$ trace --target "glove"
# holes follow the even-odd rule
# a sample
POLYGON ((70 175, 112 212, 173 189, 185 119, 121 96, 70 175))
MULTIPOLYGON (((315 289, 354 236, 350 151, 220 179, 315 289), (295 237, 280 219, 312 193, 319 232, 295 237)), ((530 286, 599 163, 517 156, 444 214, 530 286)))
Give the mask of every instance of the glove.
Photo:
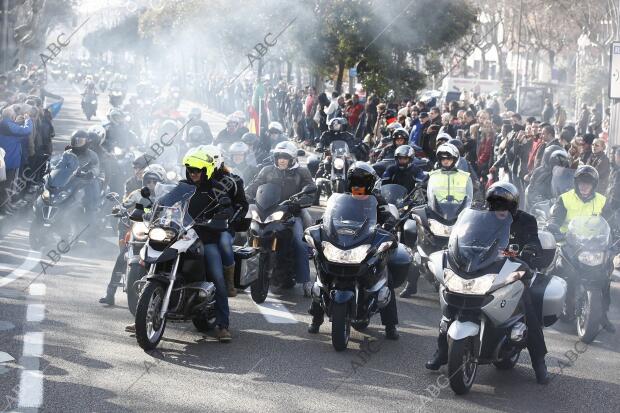
POLYGON ((289 209, 290 213, 296 216, 300 214, 302 209, 299 203, 290 203, 289 205, 289 209))

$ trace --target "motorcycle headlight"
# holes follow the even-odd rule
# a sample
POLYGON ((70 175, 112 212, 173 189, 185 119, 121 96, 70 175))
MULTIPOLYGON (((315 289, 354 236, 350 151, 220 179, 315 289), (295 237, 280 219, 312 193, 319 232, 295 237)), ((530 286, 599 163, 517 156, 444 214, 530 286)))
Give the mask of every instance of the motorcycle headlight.
POLYGON ((113 150, 113 154, 118 156, 119 154, 120 156, 123 152, 121 148, 119 147, 114 147, 113 150))
POLYGON ((67 191, 61 191, 54 196, 56 202, 57 201, 62 201, 66 199, 69 195, 70 193, 67 191))
POLYGON ((284 211, 277 211, 270 215, 265 219, 264 223, 268 223, 281 220, 282 219, 284 215, 284 211))
POLYGON ((256 210, 252 210, 251 212, 251 216, 252 220, 253 220, 259 223, 262 223, 260 216, 256 210))
POLYGON ((166 175, 166 176, 169 181, 173 181, 176 180, 177 177, 177 173, 174 171, 168 171, 166 175))
POLYGON ((337 263, 348 264, 358 264, 362 262, 367 255, 370 248, 370 244, 366 244, 347 250, 343 250, 336 247, 327 241, 322 242, 323 253, 328 261, 337 263))
POLYGON ((602 264, 605 256, 604 252, 591 252, 583 251, 578 256, 578 260, 583 264, 589 266, 597 266, 602 264))
POLYGON ((340 158, 336 158, 333 162, 334 169, 342 170, 344 168, 345 164, 345 163, 344 159, 340 158))
POLYGON ((428 220, 430 230, 435 236, 448 237, 450 236, 452 230, 452 226, 445 225, 435 220, 431 219, 428 220))
POLYGON ((137 222, 133 223, 131 231, 134 238, 135 239, 139 241, 144 241, 147 237, 147 233, 148 229, 146 225, 142 222, 137 222))
POLYGON ((452 292, 457 293, 471 295, 483 295, 487 293, 493 284, 496 274, 489 274, 472 279, 465 279, 460 277, 453 271, 447 268, 444 273, 444 283, 447 289, 452 292))
POLYGON ((50 197, 50 193, 49 190, 45 189, 42 194, 41 196, 44 201, 48 202, 50 197))
POLYGON ((157 227, 152 229, 151 229, 148 234, 149 238, 154 241, 158 242, 162 242, 166 240, 167 235, 166 231, 162 228, 157 227))

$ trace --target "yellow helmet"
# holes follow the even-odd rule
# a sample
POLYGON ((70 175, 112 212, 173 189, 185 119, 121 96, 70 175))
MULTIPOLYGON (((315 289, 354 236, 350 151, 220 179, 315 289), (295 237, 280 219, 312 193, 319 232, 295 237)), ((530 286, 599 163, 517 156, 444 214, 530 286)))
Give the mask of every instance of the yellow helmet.
POLYGON ((183 158, 183 164, 187 167, 191 168, 195 168, 204 170, 206 179, 210 179, 210 178, 215 170, 215 162, 212 156, 202 147, 196 147, 198 148, 193 148, 188 151, 183 158))

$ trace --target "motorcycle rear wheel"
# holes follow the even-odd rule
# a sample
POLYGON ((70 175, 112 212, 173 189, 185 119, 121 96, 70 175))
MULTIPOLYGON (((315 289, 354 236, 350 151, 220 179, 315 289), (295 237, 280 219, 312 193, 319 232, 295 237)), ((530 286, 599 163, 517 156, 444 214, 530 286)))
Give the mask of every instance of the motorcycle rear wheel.
POLYGON ((164 285, 158 282, 150 281, 146 284, 138 301, 135 320, 136 332, 136 338, 140 347, 146 351, 155 349, 163 336, 166 324, 166 318, 161 319, 159 316, 165 293, 164 285))

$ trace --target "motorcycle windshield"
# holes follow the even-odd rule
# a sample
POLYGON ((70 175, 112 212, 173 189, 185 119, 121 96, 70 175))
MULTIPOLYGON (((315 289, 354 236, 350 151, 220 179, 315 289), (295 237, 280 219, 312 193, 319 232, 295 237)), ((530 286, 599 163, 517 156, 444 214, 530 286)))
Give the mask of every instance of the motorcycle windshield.
POLYGON ((430 179, 428 183, 427 190, 428 206, 434 213, 446 221, 452 221, 456 220, 460 213, 471 205, 471 201, 473 197, 473 189, 472 185, 467 185, 466 189, 451 187, 449 185, 445 187, 440 187, 436 179, 430 179))
POLYGON ((408 193, 406 188, 400 185, 394 184, 381 185, 381 194, 387 202, 394 205, 398 208, 402 208, 406 197, 408 193))
POLYGON ((576 170, 559 166, 554 166, 552 174, 552 192, 554 197, 558 197, 564 193, 570 191, 574 186, 574 176, 576 170))
MULTIPOLYGON (((154 194, 155 199, 158 199, 172 191, 177 185, 173 184, 163 184, 159 182, 155 185, 154 194)), ((186 189, 189 191, 190 187, 186 189)))
POLYGON ((158 200, 153 207, 150 217, 149 228, 158 227, 170 228, 179 231, 183 226, 187 226, 192 223, 192 219, 187 212, 190 200, 196 190, 196 186, 185 183, 179 183, 166 194, 165 200, 165 204, 160 204, 158 200))
POLYGON ((508 247, 512 219, 511 214, 470 209, 466 209, 460 215, 449 238, 448 249, 448 256, 451 263, 455 264, 460 271, 471 273, 479 271, 489 266, 501 258, 499 254, 508 247))
POLYGON ((346 142, 342 140, 335 140, 337 141, 333 141, 330 145, 330 153, 335 157, 343 157, 349 154, 349 150, 348 146, 346 142))
POLYGON ((582 249, 592 251, 602 251, 606 249, 609 243, 610 237, 610 227, 606 220, 600 216, 582 216, 574 219, 569 223, 567 233, 567 242, 577 249, 582 249))
POLYGON ((280 202, 281 194, 281 186, 271 183, 267 183, 269 184, 264 184, 258 187, 255 199, 257 207, 262 211, 270 213, 280 202))
POLYGON ((353 246, 368 238, 374 230, 377 223, 377 208, 378 204, 376 199, 373 195, 355 196, 348 194, 333 194, 328 200, 323 218, 323 229, 330 240, 333 244, 339 247, 346 248, 353 246))
POLYGON ((47 183, 50 188, 61 188, 66 186, 79 167, 79 160, 75 154, 68 152, 64 152, 60 160, 54 166, 48 177, 47 183))

